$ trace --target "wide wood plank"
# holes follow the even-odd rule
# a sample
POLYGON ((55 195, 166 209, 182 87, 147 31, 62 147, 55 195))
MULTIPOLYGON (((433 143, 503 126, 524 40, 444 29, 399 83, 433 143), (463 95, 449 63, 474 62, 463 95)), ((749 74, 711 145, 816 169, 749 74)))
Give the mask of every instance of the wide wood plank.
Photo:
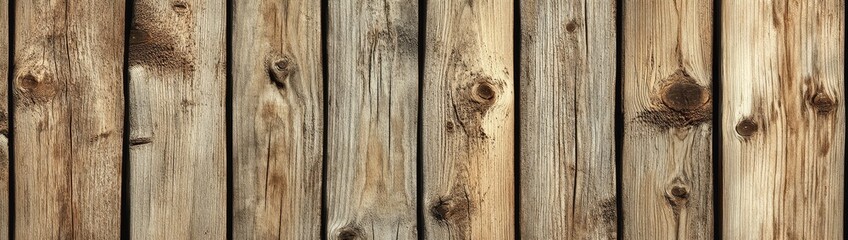
POLYGON ((136 0, 129 46, 129 61, 130 179, 130 236, 135 239, 223 239, 226 232, 226 188, 225 99, 226 77, 225 33, 226 21, 225 1, 198 1, 136 0))
POLYGON ((125 16, 125 1, 81 0, 77 1, 51 0, 47 1, 16 1, 15 8, 14 90, 15 126, 15 167, 15 237, 21 239, 118 239, 120 231, 121 168, 123 123, 123 79, 125 16))
POLYGON ((322 146, 323 138, 323 89, 321 51, 321 10, 320 1, 305 0, 295 1, 266 0, 262 1, 233 1, 232 65, 233 85, 233 176, 234 190, 233 239, 320 239, 322 146))
POLYGON ((10 187, 9 174, 9 151, 8 147, 9 127, 8 95, 8 82, 7 80, 9 68, 9 51, 8 32, 9 28, 8 21, 9 20, 8 9, 9 4, 8 0, 0 0, 0 239, 8 239, 9 237, 9 192, 10 187))
POLYGON ((526 239, 616 239, 617 225, 615 175, 615 143, 614 128, 616 68, 615 1, 610 0, 596 1, 571 0, 567 1, 530 0, 521 2, 521 29, 520 130, 521 167, 520 236, 526 239))
POLYGON ((329 101, 327 138, 327 236, 332 239, 417 239, 416 202, 416 157, 418 106, 418 0, 361 1, 353 0, 342 0, 329 2, 327 44, 329 101))
POLYGON ((514 223, 514 94, 513 46, 514 4, 510 1, 428 1, 427 6, 427 18, 423 100, 423 133, 424 203, 425 237, 429 239, 513 239, 515 234, 514 223))
POLYGON ((722 77, 724 84, 722 91, 723 157, 723 236, 730 239, 844 239, 845 155, 845 0, 804 1, 770 0, 757 1, 725 0, 722 5, 722 77))
POLYGON ((712 239, 714 233, 712 179, 712 101, 711 97, 712 75, 712 19, 712 1, 692 0, 656 1, 625 0, 623 4, 622 35, 622 105, 624 129, 621 168, 622 180, 621 184, 623 229, 622 234, 624 239, 712 239))

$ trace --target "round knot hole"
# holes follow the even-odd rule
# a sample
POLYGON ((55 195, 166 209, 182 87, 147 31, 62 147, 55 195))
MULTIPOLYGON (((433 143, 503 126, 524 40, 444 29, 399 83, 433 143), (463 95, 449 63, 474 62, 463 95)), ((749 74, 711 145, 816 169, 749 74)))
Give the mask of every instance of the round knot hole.
POLYGON ((475 86, 474 88, 474 92, 475 96, 481 100, 483 100, 480 102, 490 102, 496 98, 496 92, 492 85, 484 82, 485 83, 480 83, 475 86))
POLYGON ((685 186, 676 185, 672 187, 670 191, 672 196, 676 197, 677 198, 687 198, 688 196, 688 191, 685 186))
POLYGON ((748 137, 753 135, 758 129, 759 128, 757 124, 753 120, 749 119, 745 119, 740 122, 737 125, 735 129, 738 134, 743 137, 748 137))

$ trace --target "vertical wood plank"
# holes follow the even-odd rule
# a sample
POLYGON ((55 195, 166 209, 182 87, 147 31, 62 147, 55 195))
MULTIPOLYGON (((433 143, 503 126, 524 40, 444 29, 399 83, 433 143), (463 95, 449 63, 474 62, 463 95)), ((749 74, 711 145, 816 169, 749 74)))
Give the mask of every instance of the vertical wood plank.
POLYGON ((616 50, 615 27, 615 1, 584 1, 580 0, 562 1, 530 0, 521 2, 521 46, 520 115, 521 163, 520 236, 527 239, 615 239, 617 219, 615 177, 615 138, 614 134, 616 50))
POLYGON ((323 88, 321 50, 321 11, 320 1, 307 0, 293 1, 266 0, 262 1, 233 1, 232 65, 233 81, 233 169, 234 198, 233 239, 319 239, 321 206, 321 178, 323 146, 323 88))
POLYGON ((427 5, 427 19, 423 101, 423 141, 425 237, 431 239, 514 239, 514 122, 513 41, 514 7, 512 1, 429 1, 427 5))
POLYGON ((711 96, 712 66, 712 25, 712 1, 689 0, 673 1, 651 1, 625 0, 623 4, 623 18, 622 99, 624 130, 622 156, 622 215, 624 227, 622 234, 625 239, 713 239, 712 166, 712 101, 711 96))
POLYGON ((8 15, 9 4, 8 0, 0 0, 0 239, 8 239, 9 237, 9 196, 10 182, 8 138, 9 134, 9 113, 7 104, 8 95, 8 91, 9 51, 9 45, 8 38, 9 34, 8 15))
POLYGON ((123 122, 123 72, 125 3, 121 1, 82 0, 78 1, 51 0, 47 1, 17 1, 15 7, 15 59, 13 88, 15 108, 15 183, 15 237, 22 239, 66 239, 70 238, 89 239, 95 238, 118 239, 120 230, 121 169, 123 122))
POLYGON ((845 51, 845 0, 799 1, 769 0, 759 1, 725 0, 722 5, 722 75, 724 86, 722 90, 724 162, 723 197, 723 235, 730 239, 844 239, 845 95, 845 51))
POLYGON ((136 0, 129 47, 130 167, 131 237, 137 239, 185 239, 190 238, 223 239, 226 232, 226 188, 225 93, 226 81, 225 30, 226 22, 225 1, 202 1, 136 0))
POLYGON ((328 31, 327 35, 329 100, 328 118, 327 181, 328 223, 327 234, 330 239, 417 239, 416 204, 416 156, 418 109, 418 0, 363 1, 343 0, 330 2, 328 8, 328 31))

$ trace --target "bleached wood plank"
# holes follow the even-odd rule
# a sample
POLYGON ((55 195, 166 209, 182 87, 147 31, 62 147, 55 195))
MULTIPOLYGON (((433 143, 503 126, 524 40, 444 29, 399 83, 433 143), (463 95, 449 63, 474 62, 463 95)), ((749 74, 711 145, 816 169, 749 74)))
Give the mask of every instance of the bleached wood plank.
POLYGON ((232 57, 233 87, 233 172, 234 194, 233 239, 320 239, 321 182, 323 127, 323 89, 321 53, 321 16, 320 1, 305 0, 293 1, 264 0, 260 1, 233 1, 232 57))
POLYGON ((224 0, 209 1, 136 0, 134 4, 134 13, 129 46, 129 78, 130 189, 131 219, 130 236, 135 239, 224 239, 226 231, 226 176, 225 112, 226 60, 225 49, 226 5, 224 0))
POLYGON ((529 0, 521 2, 521 42, 520 117, 521 163, 520 236, 525 239, 616 239, 617 227, 615 172, 615 142, 614 127, 616 70, 615 1, 570 0, 566 1, 529 0))
POLYGON ((353 0, 329 1, 327 44, 329 101, 327 138, 327 237, 333 239, 417 239, 416 202, 416 155, 418 111, 418 0, 361 1, 353 0))
POLYGON ((80 0, 76 1, 53 0, 49 1, 16 1, 15 8, 14 57, 14 78, 13 82, 15 117, 15 174, 15 237, 21 239, 118 239, 120 231, 121 168, 123 123, 123 77, 125 17, 125 1, 80 0))
POLYGON ((845 0, 800 1, 766 0, 759 1, 725 0, 722 5, 722 38, 723 120, 723 236, 730 239, 844 239, 845 95, 845 0))
POLYGON ((712 1, 690 0, 668 1, 651 1, 625 0, 623 4, 622 35, 622 101, 624 129, 621 170, 622 178, 621 188, 623 229, 622 234, 624 239, 712 239, 714 233, 712 179, 712 101, 711 97, 712 75, 712 1))
POLYGON ((514 99, 513 40, 514 10, 512 1, 428 1, 427 6, 427 18, 423 100, 423 161, 425 238, 432 239, 511 239, 515 237, 514 220, 514 99))

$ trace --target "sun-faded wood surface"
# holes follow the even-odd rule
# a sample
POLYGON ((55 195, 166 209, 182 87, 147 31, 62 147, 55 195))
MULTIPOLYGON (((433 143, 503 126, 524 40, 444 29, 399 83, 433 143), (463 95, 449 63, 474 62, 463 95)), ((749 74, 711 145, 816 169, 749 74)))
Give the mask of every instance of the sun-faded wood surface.
POLYGON ((513 239, 515 234, 514 223, 515 200, 514 195, 514 97, 513 42, 514 10, 512 1, 432 1, 427 3, 423 104, 423 150, 424 194, 423 205, 425 237, 431 239, 513 239))
POLYGON ((723 236, 730 239, 844 239, 845 95, 845 56, 845 2, 841 0, 801 1, 770 0, 753 2, 738 0, 725 0, 722 5, 722 76, 724 84, 722 97, 724 161, 723 166, 723 236))
POLYGON ((521 28, 520 121, 520 182, 521 192, 520 207, 520 237, 527 239, 616 239, 616 233, 615 139, 614 133, 616 50, 615 27, 615 0, 585 1, 580 0, 562 1, 530 0, 521 2, 521 28))
POLYGON ((15 5, 14 59, 15 149, 15 233, 15 237, 21 239, 118 238, 120 229, 121 170, 123 121, 123 82, 122 67, 124 56, 124 23, 125 5, 121 2, 87 0, 75 1, 17 1, 15 5))
POLYGON ((266 1, 234 1, 232 12, 233 29, 232 36, 233 108, 233 176, 234 191, 233 234, 234 239, 320 239, 321 182, 323 129, 323 86, 321 62, 321 7, 319 1, 266 1))
POLYGON ((343 0, 330 2, 328 8, 327 50, 328 54, 328 95, 327 196, 327 236, 331 239, 417 239, 416 202, 416 153, 418 114, 418 8, 416 0, 362 1, 343 0))
POLYGON ((223 239, 227 230, 225 115, 226 60, 225 49, 226 4, 223 0, 203 1, 136 0, 134 4, 134 19, 131 27, 129 49, 129 112, 130 209, 130 236, 136 239, 185 239, 190 237, 204 239, 223 239))
POLYGON ((712 67, 712 2, 697 0, 665 1, 649 1, 625 0, 623 4, 622 34, 622 105, 624 126, 621 171, 622 216, 624 226, 622 230, 623 239, 713 239, 712 160, 712 101, 711 97, 712 67))
POLYGON ((0 0, 0 239, 8 239, 9 237, 9 191, 10 187, 9 174, 9 150, 8 146, 9 128, 9 114, 7 102, 8 96, 8 82, 7 80, 9 68, 9 50, 8 31, 9 27, 8 22, 9 18, 8 11, 8 0, 0 0))

